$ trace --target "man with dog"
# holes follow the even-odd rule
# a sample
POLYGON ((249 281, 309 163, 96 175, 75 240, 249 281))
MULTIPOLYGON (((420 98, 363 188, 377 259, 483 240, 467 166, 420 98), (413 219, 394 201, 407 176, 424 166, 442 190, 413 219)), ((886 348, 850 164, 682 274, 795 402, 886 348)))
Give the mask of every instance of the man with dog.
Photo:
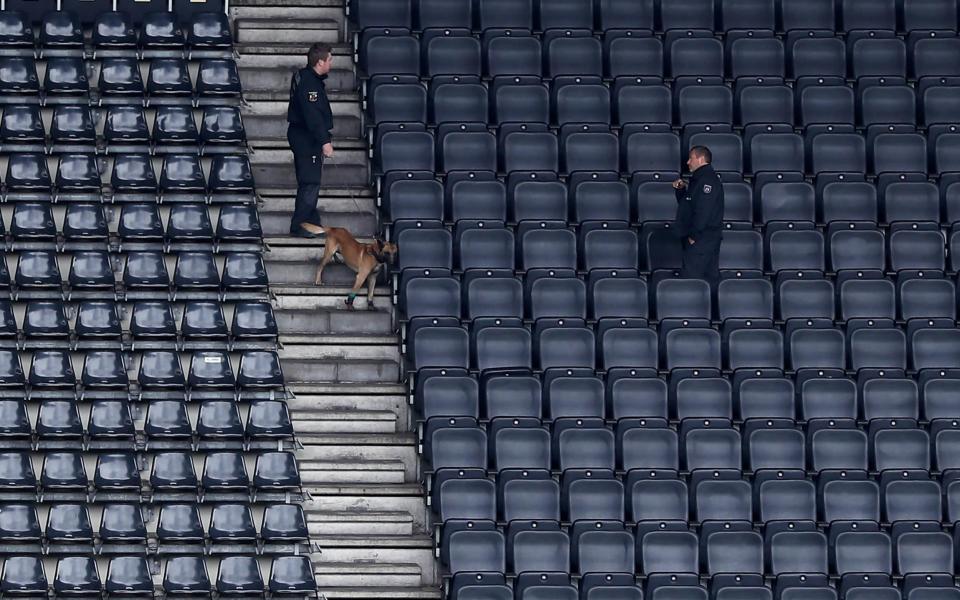
POLYGON ((332 47, 325 43, 314 43, 307 53, 307 66, 297 71, 292 77, 287 118, 289 124, 287 138, 294 155, 297 189, 296 201, 289 232, 298 237, 313 238, 323 233, 317 204, 320 191, 323 161, 334 156, 332 141, 333 117, 325 88, 325 82, 333 62, 332 47))
POLYGON ((689 152, 687 164, 692 176, 687 184, 681 177, 673 182, 678 204, 674 230, 682 245, 682 262, 681 277, 706 280, 715 289, 719 282, 719 257, 723 226, 724 204, 724 193, 721 180, 712 166, 712 153, 706 146, 694 146, 689 152))

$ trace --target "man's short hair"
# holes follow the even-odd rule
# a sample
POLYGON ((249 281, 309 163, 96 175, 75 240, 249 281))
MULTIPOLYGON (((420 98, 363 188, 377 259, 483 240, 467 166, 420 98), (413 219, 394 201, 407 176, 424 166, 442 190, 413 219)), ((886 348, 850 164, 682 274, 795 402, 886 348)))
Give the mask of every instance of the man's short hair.
POLYGON ((710 150, 705 146, 695 146, 690 149, 691 154, 698 158, 703 158, 707 164, 712 163, 712 154, 710 150))
POLYGON ((309 67, 315 67, 318 63, 327 59, 330 55, 332 51, 332 48, 330 44, 322 42, 312 44, 307 55, 309 67))

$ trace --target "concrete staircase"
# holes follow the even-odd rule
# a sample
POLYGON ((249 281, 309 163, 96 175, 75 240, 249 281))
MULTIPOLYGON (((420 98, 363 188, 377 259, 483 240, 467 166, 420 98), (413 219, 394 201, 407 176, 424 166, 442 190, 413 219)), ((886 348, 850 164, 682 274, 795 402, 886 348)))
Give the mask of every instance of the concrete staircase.
MULTIPOLYGON (((280 352, 286 378, 296 397, 289 402, 297 434, 304 447, 300 452, 301 475, 313 498, 305 506, 313 539, 321 548, 313 557, 320 593, 328 599, 433 599, 441 597, 429 520, 418 475, 417 445, 405 386, 401 382, 401 361, 395 317, 388 286, 379 287, 372 310, 346 311, 343 300, 355 276, 343 265, 331 265, 324 273, 325 286, 313 285, 317 260, 323 251, 323 242, 287 236, 295 189, 292 155, 287 145, 285 114, 291 73, 304 65, 307 46, 317 40, 335 44, 335 65, 326 84, 335 116, 335 157, 325 164, 320 204, 324 224, 347 227, 359 237, 368 238, 378 230, 377 208, 369 186, 369 164, 351 46, 346 35, 343 0, 233 0, 230 10, 239 51, 238 64, 247 105, 244 109, 245 126, 253 149, 252 161, 262 203, 261 218, 269 250, 265 255, 283 347, 280 352)), ((356 306, 366 308, 365 298, 360 297, 356 306)))

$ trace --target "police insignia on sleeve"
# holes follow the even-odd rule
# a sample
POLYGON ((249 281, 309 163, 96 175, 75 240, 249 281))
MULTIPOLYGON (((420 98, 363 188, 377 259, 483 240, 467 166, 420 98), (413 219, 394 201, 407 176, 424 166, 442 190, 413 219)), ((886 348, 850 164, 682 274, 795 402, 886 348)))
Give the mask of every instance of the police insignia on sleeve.
POLYGON ((314 102, 318 101, 319 97, 319 92, 315 91, 309 91, 308 94, 308 101, 310 102, 314 102))
POLYGON ((704 185, 703 187, 703 191, 705 194, 709 194, 711 193, 713 188, 712 187, 711 185, 704 185))

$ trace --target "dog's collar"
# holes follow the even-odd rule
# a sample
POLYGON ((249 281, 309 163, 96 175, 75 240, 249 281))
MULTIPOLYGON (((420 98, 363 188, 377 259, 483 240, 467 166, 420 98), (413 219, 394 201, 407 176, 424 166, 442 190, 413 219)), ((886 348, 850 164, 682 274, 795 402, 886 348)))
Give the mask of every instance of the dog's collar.
POLYGON ((383 264, 385 260, 382 249, 373 250, 373 245, 368 245, 365 249, 366 252, 375 259, 378 263, 383 264))

